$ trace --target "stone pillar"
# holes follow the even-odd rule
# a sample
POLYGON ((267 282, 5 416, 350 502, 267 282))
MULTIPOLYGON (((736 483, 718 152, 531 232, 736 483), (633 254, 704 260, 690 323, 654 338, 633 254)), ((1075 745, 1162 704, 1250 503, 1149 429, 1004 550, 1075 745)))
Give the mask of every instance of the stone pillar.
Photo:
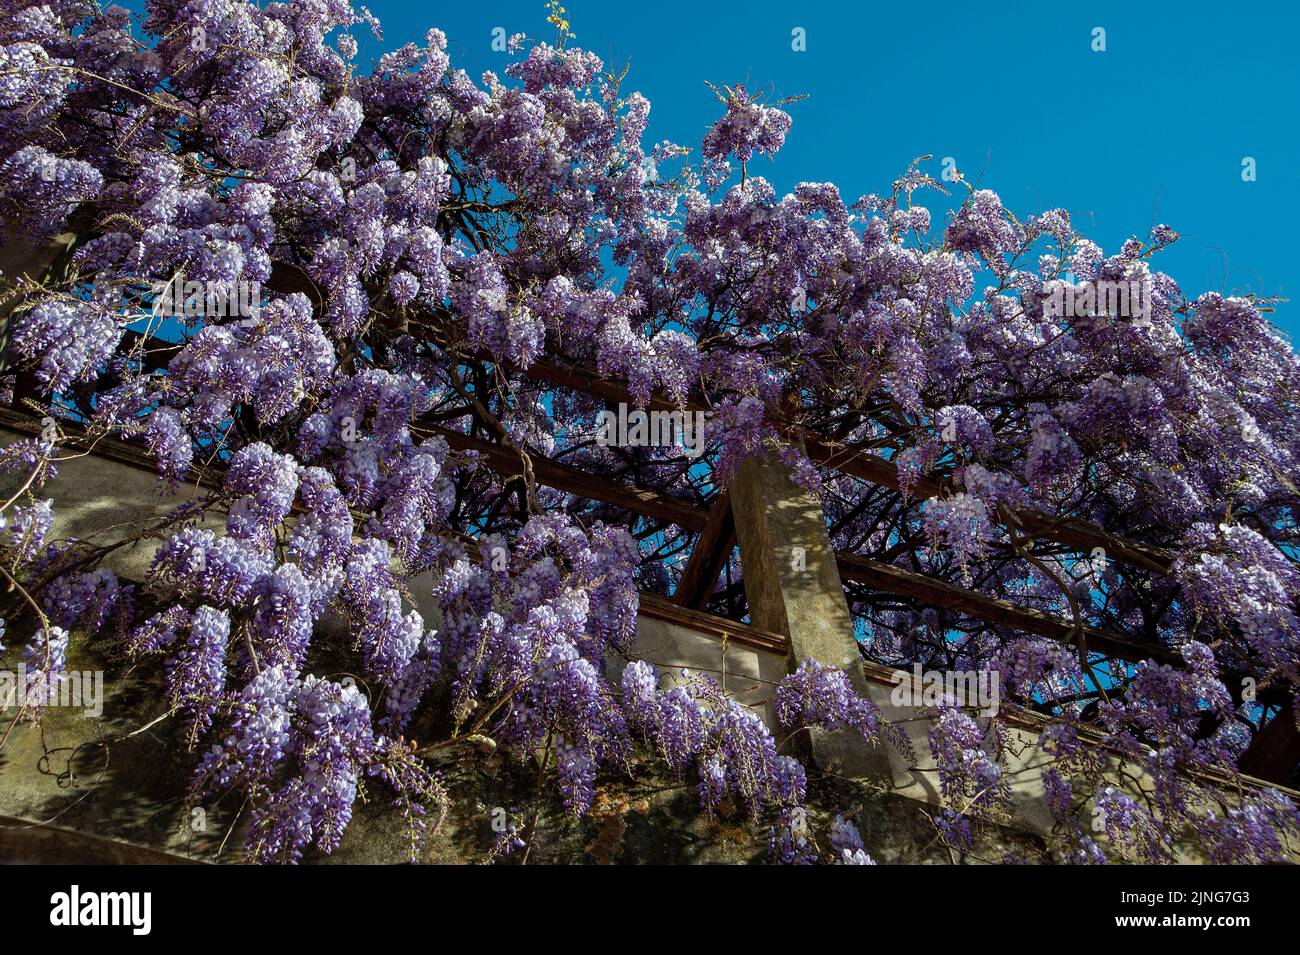
MULTIPOLYGON (((845 671, 859 696, 870 697, 847 603, 821 506, 815 496, 794 484, 783 464, 774 456, 748 459, 740 468, 729 486, 752 626, 789 636, 792 650, 787 664, 791 671, 808 658, 845 671)), ((885 748, 869 745, 857 733, 813 731, 803 745, 819 769, 840 775, 886 781, 893 778, 885 748)))

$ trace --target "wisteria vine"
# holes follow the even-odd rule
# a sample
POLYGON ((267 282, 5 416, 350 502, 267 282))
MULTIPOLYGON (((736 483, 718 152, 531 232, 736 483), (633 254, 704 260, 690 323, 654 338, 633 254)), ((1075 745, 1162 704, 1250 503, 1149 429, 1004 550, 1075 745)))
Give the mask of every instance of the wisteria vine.
MULTIPOLYGON (((758 715, 700 675, 664 688, 653 665, 635 661, 611 684, 606 659, 633 650, 639 589, 670 592, 692 535, 538 483, 531 462, 541 456, 703 505, 754 454, 776 453, 822 499, 836 548, 910 569, 1148 644, 1179 664, 1116 663, 1063 643, 850 587, 865 655, 881 663, 999 672, 1015 706, 1052 716, 1043 786, 1069 859, 1167 861, 1186 835, 1213 861, 1278 860, 1300 828, 1296 805, 1275 789, 1231 800, 1204 779, 1236 776, 1236 761, 1268 720, 1289 720, 1300 664, 1295 508, 1300 360, 1266 318, 1274 303, 1211 292, 1191 299, 1153 261, 1178 235, 1163 224, 1108 256, 1056 209, 1019 220, 992 191, 966 186, 945 219, 913 199, 949 191, 915 164, 885 193, 846 203, 832 183, 803 182, 781 198, 751 166, 781 150, 792 115, 740 85, 716 88, 722 110, 693 165, 686 147, 643 143, 651 105, 553 18, 555 41, 511 38, 512 65, 476 80, 453 66, 439 29, 362 67, 355 33, 381 26, 348 0, 147 0, 143 19, 84 0, 0 0, 0 208, 9 240, 36 248, 71 234, 41 280, 10 283, 2 369, 19 407, 41 409, 41 434, 6 445, 0 463, 22 486, 0 509, 0 556, 12 592, 6 635, 39 680, 58 674, 73 633, 113 633, 133 659, 159 660, 169 701, 196 755, 193 797, 237 791, 254 806, 245 841, 252 859, 291 861, 337 848, 365 786, 386 786, 410 829, 413 855, 447 809, 447 790, 409 735, 442 719, 446 743, 487 742, 527 760, 544 751, 565 810, 588 814, 602 776, 629 772, 642 751, 691 780, 705 813, 731 803, 767 831, 774 860, 871 864, 858 828, 841 815, 819 836, 809 823, 807 774, 758 715), (116 545, 53 538, 54 501, 39 496, 66 453, 126 438, 152 456, 164 491, 195 480, 202 490, 133 535, 157 547, 147 579, 125 583, 108 567, 116 545), (671 447, 605 447, 590 438, 604 401, 529 372, 556 359, 625 383, 633 402, 706 406, 709 440, 700 462, 671 447), (1164 572, 1028 538, 1008 515, 1024 510, 1078 518, 1171 555, 1164 572), (818 468, 781 433, 798 425, 896 466, 897 490, 818 468), (1106 309, 1064 313, 1052 297, 1075 283, 1134 283, 1150 292, 1142 322, 1106 309), (455 440, 486 439, 519 461, 509 477, 455 440), (1109 784, 1116 758, 1143 778, 1140 797, 1109 784), (344 653, 360 681, 330 663, 344 653)), ((928 733, 938 785, 949 808, 934 821, 945 845, 970 850, 972 817, 995 818, 1008 799, 1004 725, 944 700, 928 733)), ((773 690, 779 723, 791 729, 819 726, 902 747, 901 736, 843 674, 808 661, 773 690)), ((743 573, 734 563, 709 599, 714 611, 743 614, 743 573)), ((512 828, 496 856, 520 850, 531 835, 512 828)))

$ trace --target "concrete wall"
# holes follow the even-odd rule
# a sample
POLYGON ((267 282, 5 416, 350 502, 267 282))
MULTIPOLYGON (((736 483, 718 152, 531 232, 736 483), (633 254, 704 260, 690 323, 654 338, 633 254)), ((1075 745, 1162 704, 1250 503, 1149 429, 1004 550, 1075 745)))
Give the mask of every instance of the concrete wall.
MULTIPOLYGON (((239 818, 221 807, 198 829, 183 796, 197 754, 165 727, 144 727, 163 710, 159 673, 125 665, 110 644, 76 636, 70 654, 69 669, 110 671, 104 718, 87 720, 78 711, 50 710, 41 729, 21 724, 0 751, 0 815, 200 858, 213 858, 239 818)), ((630 659, 645 659, 659 666, 664 687, 683 680, 682 668, 711 675, 773 725, 773 691, 789 666, 781 637, 706 615, 677 610, 658 597, 644 599, 635 648, 608 660, 609 675, 616 681, 630 659)), ((55 536, 121 541, 134 529, 160 519, 197 493, 192 485, 170 493, 127 447, 68 460, 40 495, 57 499, 55 536)), ((934 833, 924 814, 942 803, 926 736, 930 721, 924 708, 893 704, 894 673, 869 665, 862 669, 865 691, 912 742, 917 758, 914 763, 891 749, 881 754, 888 772, 827 798, 851 801, 884 821, 874 850, 901 861, 920 861, 934 833)), ((1013 745, 1005 755, 1014 809, 995 845, 1043 859, 1048 857, 1039 843, 1053 828, 1038 774, 1050 761, 1039 744, 1039 727, 1032 720, 1011 730, 1013 745)), ((749 861, 753 853, 741 839, 716 841, 717 831, 701 834, 680 782, 668 781, 645 797, 647 807, 674 792, 671 809, 647 810, 645 834, 635 852, 668 861, 749 861), (649 820, 661 810, 656 825, 673 829, 656 837, 649 820)), ((379 861, 401 851, 390 820, 371 808, 364 810, 367 821, 347 841, 353 860, 379 861)), ((442 846, 443 861, 468 861, 483 847, 482 819, 462 817, 442 846)), ((126 579, 144 579, 157 541, 116 550, 105 563, 126 579)), ((0 820, 0 858, 32 851, 56 851, 46 835, 39 844, 0 820)), ((410 587, 431 625, 437 625, 428 579, 416 578, 410 587)), ((586 845, 580 840, 554 850, 555 862, 586 858, 586 845)), ((482 803, 481 777, 463 780, 472 803, 482 803)), ((19 481, 10 475, 0 485, 6 499, 19 481)), ((224 516, 213 513, 202 524, 220 530, 224 516)), ((11 631, 8 642, 12 648, 28 636, 11 631)), ((15 430, 0 430, 0 444, 13 439, 15 430)))

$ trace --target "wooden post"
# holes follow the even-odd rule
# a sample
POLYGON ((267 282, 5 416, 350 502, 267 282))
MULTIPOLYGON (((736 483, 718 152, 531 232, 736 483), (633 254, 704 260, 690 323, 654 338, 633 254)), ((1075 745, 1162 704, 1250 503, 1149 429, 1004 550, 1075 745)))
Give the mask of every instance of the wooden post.
POLYGON ((729 494, 724 490, 714 502, 706 525, 699 535, 672 598, 677 604, 690 609, 703 610, 707 603, 735 545, 736 536, 729 494))

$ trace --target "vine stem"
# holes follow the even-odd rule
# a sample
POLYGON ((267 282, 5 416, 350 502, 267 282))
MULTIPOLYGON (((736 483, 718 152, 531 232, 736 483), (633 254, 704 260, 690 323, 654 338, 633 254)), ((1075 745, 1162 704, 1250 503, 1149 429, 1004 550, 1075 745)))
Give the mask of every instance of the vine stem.
MULTIPOLYGON (((48 667, 51 659, 51 638, 49 621, 46 615, 24 587, 1 565, 0 572, 9 583, 11 589, 18 591, 23 598, 30 606, 40 621, 45 638, 45 649, 44 666, 48 667)), ((0 740, 0 750, 4 747, 13 730, 27 709, 27 695, 25 687, 20 690, 22 696, 18 712, 0 740)))
POLYGON ((528 834, 520 864, 526 866, 536 833, 541 807, 541 793, 552 747, 553 728, 548 730, 548 732, 541 763, 539 770, 532 815, 529 823, 528 834))

